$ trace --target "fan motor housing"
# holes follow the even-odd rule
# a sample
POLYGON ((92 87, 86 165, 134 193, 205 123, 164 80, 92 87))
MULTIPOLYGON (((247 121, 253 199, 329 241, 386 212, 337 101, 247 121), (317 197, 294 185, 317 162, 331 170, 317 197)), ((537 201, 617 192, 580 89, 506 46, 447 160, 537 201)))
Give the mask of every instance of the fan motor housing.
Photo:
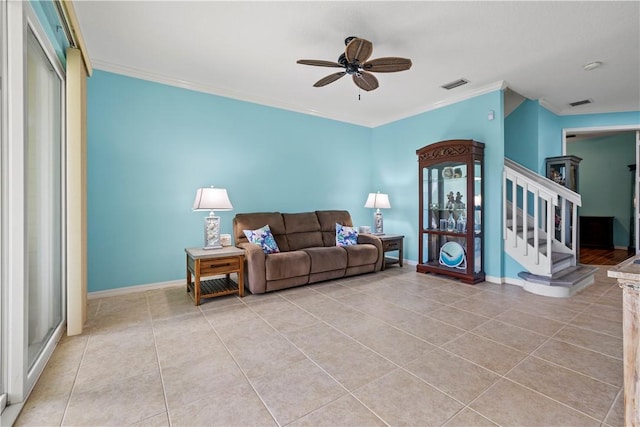
POLYGON ((347 74, 351 75, 359 73, 360 69, 360 65, 356 62, 350 63, 347 61, 345 53, 342 53, 339 57, 337 62, 341 65, 345 67, 345 72, 346 70, 347 74))

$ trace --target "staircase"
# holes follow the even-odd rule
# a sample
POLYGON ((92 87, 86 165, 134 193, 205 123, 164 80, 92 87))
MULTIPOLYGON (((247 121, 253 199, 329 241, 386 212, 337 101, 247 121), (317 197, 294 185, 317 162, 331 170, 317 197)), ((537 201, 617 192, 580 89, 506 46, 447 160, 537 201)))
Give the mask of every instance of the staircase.
POLYGON ((568 297, 593 283, 597 268, 583 265, 577 264, 578 245, 577 240, 577 209, 581 204, 581 196, 565 187, 537 174, 515 162, 505 158, 503 177, 503 233, 505 252, 527 269, 519 274, 525 290, 536 294, 553 297, 568 297))

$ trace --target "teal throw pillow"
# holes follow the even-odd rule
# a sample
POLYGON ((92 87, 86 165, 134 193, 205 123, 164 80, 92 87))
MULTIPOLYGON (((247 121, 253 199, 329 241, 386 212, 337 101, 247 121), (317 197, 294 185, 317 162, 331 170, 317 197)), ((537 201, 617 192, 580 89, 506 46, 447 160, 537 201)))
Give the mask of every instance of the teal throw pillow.
POLYGON ((256 230, 243 230, 243 232, 247 238, 250 243, 256 244, 260 246, 265 254, 279 253, 280 251, 274 238, 271 232, 269 225, 265 225, 265 226, 256 230))
POLYGON ((357 230, 353 227, 349 227, 336 223, 336 246, 343 246, 356 245, 358 238, 358 234, 357 230))

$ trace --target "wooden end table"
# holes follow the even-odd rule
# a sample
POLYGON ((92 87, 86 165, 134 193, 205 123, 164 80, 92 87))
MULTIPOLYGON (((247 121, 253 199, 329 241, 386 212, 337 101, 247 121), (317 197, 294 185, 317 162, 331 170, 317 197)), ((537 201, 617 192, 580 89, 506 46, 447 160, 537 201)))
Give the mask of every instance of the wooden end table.
POLYGON ((186 248, 187 284, 187 292, 191 292, 196 306, 200 305, 201 298, 207 298, 238 293, 239 297, 244 297, 244 250, 230 246, 218 249, 186 248), (202 277, 219 275, 223 274, 227 277, 201 280, 202 277), (237 273, 238 283, 229 277, 231 273, 237 273), (192 273, 195 278, 192 283, 192 273))
POLYGON ((388 258, 385 257, 383 264, 382 269, 383 270, 389 265, 398 263, 402 268, 403 264, 403 235, 387 234, 377 236, 381 239, 384 253, 394 251, 398 251, 398 259, 388 258))

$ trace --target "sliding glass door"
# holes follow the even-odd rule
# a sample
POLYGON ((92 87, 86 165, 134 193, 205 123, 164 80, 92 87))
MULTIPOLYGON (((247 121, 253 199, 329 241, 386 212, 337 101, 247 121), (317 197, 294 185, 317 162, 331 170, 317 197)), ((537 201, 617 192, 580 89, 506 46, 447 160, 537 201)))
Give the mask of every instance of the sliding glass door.
POLYGON ((64 109, 65 97, 64 68, 36 15, 30 3, 0 0, 0 6, 4 15, 0 25, 2 62, 1 96, 0 193, 0 309, 1 332, 0 349, 1 375, 0 406, 6 401, 6 407, 0 413, 0 425, 12 425, 63 333, 65 324, 66 251, 65 222, 65 178, 64 109))
POLYGON ((25 152, 25 173, 26 279, 28 308, 28 370, 32 367, 63 318, 63 300, 62 296, 64 271, 62 180, 62 81, 32 31, 27 32, 27 70, 26 89, 27 130, 25 152))

